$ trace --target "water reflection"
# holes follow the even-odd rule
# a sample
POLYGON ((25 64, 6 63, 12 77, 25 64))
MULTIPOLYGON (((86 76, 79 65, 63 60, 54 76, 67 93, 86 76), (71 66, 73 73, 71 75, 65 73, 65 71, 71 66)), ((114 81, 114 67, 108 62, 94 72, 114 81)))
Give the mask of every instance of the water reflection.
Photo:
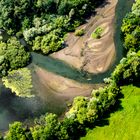
MULTIPOLYGON (((51 104, 54 104, 46 100, 46 101, 41 100, 40 98, 36 96, 37 97, 31 98, 23 98, 15 96, 9 89, 4 88, 4 87, 1 82, 0 85, 0 131, 3 132, 8 129, 9 123, 11 123, 14 121, 24 121, 27 119, 32 119, 36 117, 38 117, 42 114, 44 114, 47 112, 57 113, 57 110, 55 110, 56 108, 50 110, 50 106, 54 106, 51 104)), ((58 113, 61 113, 66 109, 64 108, 61 110, 59 111, 63 111, 58 113)), ((62 109, 62 106, 61 107, 62 109)))

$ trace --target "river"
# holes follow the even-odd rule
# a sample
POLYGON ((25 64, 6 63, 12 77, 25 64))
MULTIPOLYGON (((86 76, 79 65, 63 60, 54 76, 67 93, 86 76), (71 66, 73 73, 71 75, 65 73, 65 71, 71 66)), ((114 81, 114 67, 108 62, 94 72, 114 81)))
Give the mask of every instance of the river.
MULTIPOLYGON (((123 56, 123 51, 122 42, 120 38, 120 34, 121 34, 120 28, 122 23, 122 20, 124 16, 130 9, 134 0, 119 0, 116 9, 116 22, 115 26, 116 30, 114 37, 116 49, 117 51, 116 60, 112 67, 106 72, 101 74, 95 75, 88 73, 79 71, 76 69, 70 66, 59 60, 46 56, 32 52, 32 63, 39 66, 46 70, 62 76, 71 79, 78 81, 76 82, 84 83, 88 83, 92 84, 101 83, 105 77, 108 77, 114 69, 115 67, 123 56)), ((43 113, 47 112, 51 112, 55 113, 60 114, 65 111, 66 107, 64 105, 56 106, 52 104, 49 102, 42 102, 42 100, 41 99, 37 97, 33 98, 23 98, 17 97, 13 94, 9 94, 12 92, 8 89, 5 89, 0 80, 0 131, 4 132, 4 131, 8 129, 8 124, 14 121, 24 121, 27 119, 31 119, 35 117, 37 117, 43 113), (57 111, 60 110, 62 111, 57 111)), ((50 91, 45 91, 48 92, 50 91)))

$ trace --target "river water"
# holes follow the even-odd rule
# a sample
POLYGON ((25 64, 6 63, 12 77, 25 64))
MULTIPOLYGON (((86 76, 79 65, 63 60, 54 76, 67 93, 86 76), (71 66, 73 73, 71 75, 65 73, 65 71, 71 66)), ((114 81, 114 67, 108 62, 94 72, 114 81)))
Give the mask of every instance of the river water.
MULTIPOLYGON (((91 74, 79 71, 76 69, 70 66, 59 60, 46 56, 32 52, 32 63, 37 65, 49 71, 67 78, 75 80, 78 82, 83 83, 101 83, 105 77, 108 77, 123 56, 123 52, 122 43, 120 37, 121 32, 120 29, 122 22, 122 20, 125 15, 130 9, 134 0, 119 0, 116 10, 116 25, 115 23, 116 32, 114 36, 115 43, 117 54, 116 60, 113 66, 106 72, 102 74, 96 75, 91 74)), ((40 115, 43 113, 47 112, 51 112, 55 113, 60 114, 65 111, 65 108, 62 104, 62 107, 56 106, 54 106, 54 110, 52 104, 51 105, 51 109, 49 108, 50 104, 46 102, 47 103, 41 101, 41 99, 37 97, 33 98, 23 98, 17 97, 13 94, 9 94, 12 92, 8 89, 5 89, 0 80, 0 131, 4 132, 8 128, 8 124, 14 121, 19 121, 17 120, 23 121, 31 119, 40 115), (62 110, 58 113, 58 111, 57 110, 62 110)), ((50 91, 45 91, 48 92, 50 91)))

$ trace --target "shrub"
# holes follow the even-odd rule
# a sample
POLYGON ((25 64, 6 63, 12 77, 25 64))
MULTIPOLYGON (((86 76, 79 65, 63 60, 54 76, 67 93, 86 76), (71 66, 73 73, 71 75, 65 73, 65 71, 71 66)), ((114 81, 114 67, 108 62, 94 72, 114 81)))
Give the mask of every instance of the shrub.
POLYGON ((83 36, 85 33, 84 29, 79 29, 75 31, 75 35, 78 36, 83 36))
POLYGON ((91 36, 92 36, 93 39, 100 39, 103 32, 103 28, 99 27, 97 27, 94 32, 93 32, 91 36))

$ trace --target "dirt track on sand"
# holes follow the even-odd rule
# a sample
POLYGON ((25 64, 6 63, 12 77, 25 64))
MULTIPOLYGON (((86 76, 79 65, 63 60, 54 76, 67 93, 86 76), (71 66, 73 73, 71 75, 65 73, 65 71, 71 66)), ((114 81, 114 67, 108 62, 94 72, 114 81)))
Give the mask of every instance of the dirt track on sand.
POLYGON ((97 74, 98 73, 102 73, 108 70, 109 68, 112 64, 114 62, 116 53, 115 52, 115 47, 113 38, 114 36, 114 29, 115 15, 115 11, 116 5, 118 0, 106 0, 106 2, 103 7, 98 8, 96 12, 97 12, 95 16, 90 18, 87 22, 88 23, 83 25, 78 29, 84 29, 86 33, 83 37, 76 37, 73 33, 69 33, 69 34, 66 40, 66 45, 67 43, 68 47, 58 52, 52 54, 51 56, 58 59, 62 60, 71 65, 77 68, 88 72, 97 74), (93 39, 91 36, 92 32, 94 32, 97 27, 102 27, 104 30, 100 39, 93 39))

